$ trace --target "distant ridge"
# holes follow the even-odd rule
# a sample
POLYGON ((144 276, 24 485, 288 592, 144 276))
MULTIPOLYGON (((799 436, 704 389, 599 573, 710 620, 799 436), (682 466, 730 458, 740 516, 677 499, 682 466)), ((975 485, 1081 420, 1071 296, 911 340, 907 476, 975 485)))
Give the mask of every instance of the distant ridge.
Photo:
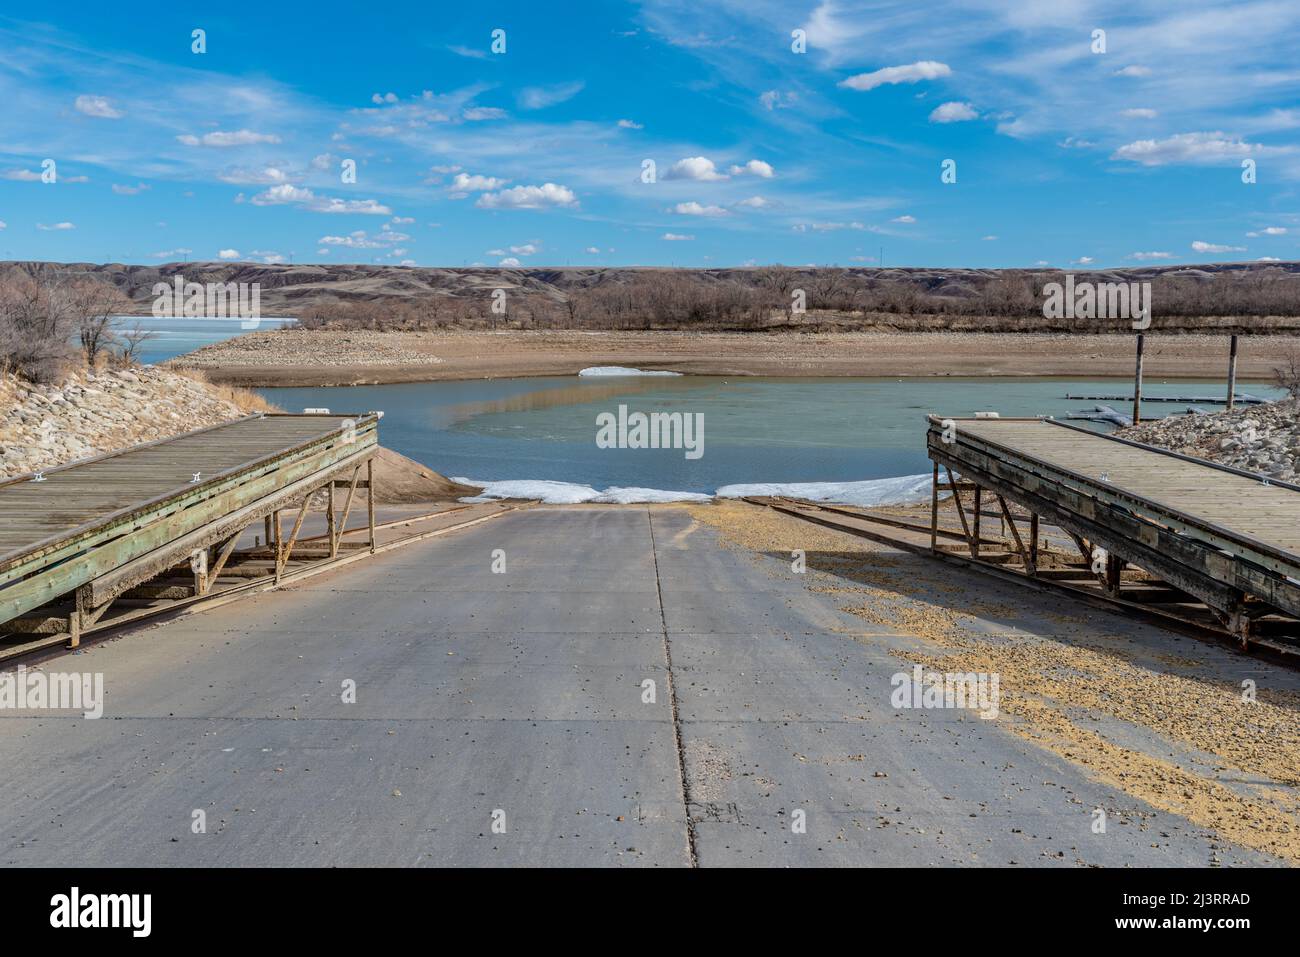
POLYGON ((629 283, 648 273, 668 273, 702 284, 757 284, 766 269, 781 268, 810 283, 832 273, 868 278, 887 286, 892 282, 910 284, 935 297, 962 299, 977 295, 983 286, 1002 277, 1075 273, 1095 282, 1148 281, 1161 276, 1212 283, 1217 276, 1252 274, 1296 283, 1296 296, 1300 302, 1300 261, 1147 266, 1117 269, 979 269, 914 267, 759 267, 716 269, 652 267, 405 267, 393 265, 331 264, 268 265, 244 262, 202 261, 144 265, 0 261, 0 278, 16 270, 47 279, 91 277, 113 283, 135 303, 134 314, 147 315, 151 309, 153 285, 181 275, 185 280, 203 283, 256 282, 261 284, 261 309, 267 315, 296 315, 313 306, 339 302, 409 301, 430 296, 464 299, 488 296, 493 288, 503 288, 558 303, 564 301, 571 290, 629 283))

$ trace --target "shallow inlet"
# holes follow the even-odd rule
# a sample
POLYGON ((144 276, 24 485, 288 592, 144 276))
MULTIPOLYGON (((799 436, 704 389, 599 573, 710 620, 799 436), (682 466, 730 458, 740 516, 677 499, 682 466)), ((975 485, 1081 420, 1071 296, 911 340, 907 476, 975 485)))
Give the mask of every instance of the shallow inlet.
MULTIPOLYGON (((338 411, 384 410, 381 439, 388 446, 447 475, 485 482, 532 480, 567 483, 600 491, 614 487, 711 494, 728 485, 759 483, 840 483, 928 475, 930 464, 924 450, 924 415, 931 412, 960 416, 994 409, 1004 416, 1063 415, 1092 405, 1065 399, 1066 394, 1122 392, 1123 386, 1112 381, 1034 378, 917 379, 710 377, 581 378, 576 376, 346 387, 262 389, 261 394, 289 412, 318 406, 338 411), (633 411, 703 414, 704 454, 689 460, 682 449, 597 448, 597 415, 617 412, 620 403, 633 411)), ((1147 395, 1218 394, 1222 382, 1147 382, 1147 395)), ((1182 406, 1159 404, 1149 410, 1153 416, 1182 410, 1182 406)), ((1272 397, 1279 392, 1262 384, 1250 384, 1249 392, 1272 397)))

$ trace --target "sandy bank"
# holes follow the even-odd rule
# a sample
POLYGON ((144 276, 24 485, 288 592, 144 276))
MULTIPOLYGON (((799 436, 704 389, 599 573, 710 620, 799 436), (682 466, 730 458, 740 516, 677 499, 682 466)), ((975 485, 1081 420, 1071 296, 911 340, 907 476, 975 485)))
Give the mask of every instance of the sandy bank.
MULTIPOLYGON (((753 334, 733 333, 526 331, 361 332, 285 330, 252 333, 202 348, 172 361, 173 365, 203 369, 214 381, 246 386, 314 386, 558 375, 573 375, 587 366, 619 365, 705 375, 824 376, 1054 376, 1131 377, 1135 347, 1132 336, 981 333, 911 333, 753 334)), ((1146 374, 1150 377, 1224 377, 1227 363, 1226 336, 1164 335, 1146 339, 1146 374)), ((1241 379, 1268 379, 1287 354, 1300 352, 1300 337, 1271 336, 1243 339, 1239 370, 1241 379)))

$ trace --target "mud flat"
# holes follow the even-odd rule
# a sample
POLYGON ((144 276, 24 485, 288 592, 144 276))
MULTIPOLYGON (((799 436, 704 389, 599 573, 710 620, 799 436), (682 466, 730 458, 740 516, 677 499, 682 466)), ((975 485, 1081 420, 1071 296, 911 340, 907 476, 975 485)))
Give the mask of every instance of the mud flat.
MULTIPOLYGON (((705 375, 822 376, 1047 376, 1132 377, 1134 356, 1132 335, 1065 335, 1030 333, 887 333, 781 334, 599 331, 393 332, 288 329, 251 333, 205 347, 170 361, 170 366, 202 369, 213 381, 245 386, 317 386, 575 374, 590 366, 624 366, 705 375)), ((1220 378, 1227 374, 1227 337, 1171 334, 1147 337, 1145 363, 1147 377, 1220 378)), ((1244 339, 1238 372, 1241 379, 1268 379, 1289 354, 1300 354, 1300 336, 1263 336, 1244 339)))

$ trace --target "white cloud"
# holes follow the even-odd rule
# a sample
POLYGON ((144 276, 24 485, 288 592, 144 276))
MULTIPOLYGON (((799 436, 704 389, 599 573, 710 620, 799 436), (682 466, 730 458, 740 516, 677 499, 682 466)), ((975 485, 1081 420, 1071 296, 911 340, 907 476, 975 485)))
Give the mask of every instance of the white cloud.
POLYGON ((912 224, 916 222, 916 218, 909 214, 905 214, 892 219, 890 222, 902 224, 912 224))
POLYGON ((63 231, 75 229, 75 225, 70 222, 64 221, 59 223, 51 224, 37 223, 37 229, 44 231, 63 231))
POLYGON ((851 230, 860 231, 866 228, 863 223, 856 221, 848 222, 830 221, 808 224, 797 224, 791 227, 793 231, 803 233, 810 229, 816 232, 830 232, 844 230, 851 230))
POLYGON ((781 91, 775 89, 764 91, 759 97, 760 103, 769 111, 777 109, 790 108, 798 99, 797 93, 790 91, 781 91))
POLYGON ((1173 258, 1171 253, 1163 251, 1151 251, 1147 252, 1137 252, 1130 254, 1129 258, 1141 261, 1158 260, 1170 259, 1173 258))
POLYGON ((531 110, 541 109, 567 101, 578 94, 584 88, 585 83, 581 81, 574 82, 546 87, 529 87, 520 91, 518 98, 519 105, 524 109, 531 110))
POLYGON ((463 118, 468 121, 486 121, 506 118, 508 115, 506 111, 502 109, 494 107, 471 107, 464 110, 462 114, 463 118))
POLYGON ((715 181, 728 178, 723 174, 718 172, 713 161, 703 156, 683 158, 675 164, 664 174, 664 179, 683 179, 701 181, 715 181))
POLYGON ((92 117, 111 119, 118 119, 124 116, 124 112, 114 107, 106 97, 95 95, 78 95, 75 100, 74 106, 79 112, 92 117))
POLYGON ((1128 77, 1144 77, 1150 75, 1152 71, 1147 67, 1139 65, 1128 65, 1116 71, 1114 75, 1128 77))
POLYGON ((452 182, 447 188, 451 192, 463 195, 469 192, 480 192, 498 189, 506 184, 510 180, 461 172, 455 175, 452 182))
POLYGON ((135 195, 139 193, 150 189, 149 184, 138 183, 134 186, 119 184, 112 184, 111 188, 113 192, 119 195, 135 195))
POLYGON ((1156 110, 1149 108, 1130 108, 1122 111, 1123 116, 1128 118, 1155 119, 1158 115, 1156 110))
POLYGON ((734 165, 729 168, 730 175, 739 175, 748 174, 764 178, 772 178, 774 174, 773 166, 763 161, 755 159, 751 159, 743 166, 734 165))
POLYGON ((539 250, 538 246, 532 243, 528 243, 515 246, 510 246, 509 249, 513 254, 528 256, 536 254, 539 250))
POLYGON ((1242 159, 1260 151, 1262 147, 1217 131, 1177 134, 1162 140, 1141 140, 1122 146, 1115 151, 1112 158, 1129 160, 1149 166, 1157 166, 1175 163, 1209 164, 1242 159))
POLYGON ((463 57, 479 59, 486 59, 488 55, 487 50, 472 48, 461 45, 450 45, 446 48, 451 52, 463 57))
POLYGON ((618 119, 617 124, 618 128, 638 130, 644 129, 644 125, 633 121, 629 119, 618 119))
POLYGON ((237 260, 240 258, 240 254, 238 250, 231 248, 221 249, 218 254, 218 258, 221 260, 237 260))
POLYGON ((395 93, 389 92, 385 94, 376 93, 372 94, 371 99, 372 103, 379 105, 387 103, 392 104, 396 103, 400 100, 395 93))
POLYGON ((173 260, 180 256, 187 256, 193 252, 188 248, 178 248, 159 252, 151 254, 151 257, 162 260, 173 260))
POLYGON ((1288 231, 1286 227, 1266 227, 1261 230, 1248 232, 1246 235, 1253 238, 1261 236, 1274 236, 1285 235, 1288 231))
MULTIPOLYGON (((380 233, 371 236, 364 230, 354 230, 345 236, 331 235, 322 236, 317 242, 322 246, 327 246, 362 249, 371 249, 386 248, 410 239, 409 235, 389 230, 386 223, 380 233)), ((403 254, 406 250, 397 250, 399 255, 403 254)))
POLYGON ((260 206, 283 205, 297 205, 312 212, 329 213, 349 213, 392 216, 392 209, 372 199, 360 200, 345 200, 337 198, 316 195, 310 189, 281 183, 253 196, 249 201, 254 205, 260 206))
POLYGON ((268 166, 254 169, 239 167, 229 167, 217 174, 217 179, 223 182, 234 184, 269 185, 284 183, 288 181, 289 175, 286 171, 277 167, 268 166))
POLYGON ((1276 257, 1264 256, 1259 258, 1255 261, 1262 262, 1281 262, 1280 258, 1276 257))
POLYGON ((1217 244, 1200 241, 1192 241, 1191 246, 1193 251, 1201 253, 1221 253, 1245 251, 1246 247, 1217 244))
POLYGON ((2 174, 4 179, 18 181, 33 182, 40 181, 42 175, 37 172, 24 169, 12 169, 6 171, 2 174))
POLYGON ((933 123, 947 123, 967 121, 978 119, 979 113, 967 102, 952 101, 943 103, 932 111, 929 116, 929 121, 933 123))
MULTIPOLYGON (((587 254, 595 255, 600 254, 601 250, 597 247, 591 246, 584 249, 587 254)), ((2 224, 0 224, 0 228, 2 228, 2 224)))
POLYGON ((1091 265, 1094 261, 1093 257, 1086 256, 1082 256, 1075 260, 1071 260, 1072 264, 1081 265, 1091 265))
POLYGON ((667 232, 660 238, 667 241, 691 241, 695 239, 694 235, 686 235, 667 232))
POLYGON ((502 208, 527 209, 539 209, 551 207, 568 207, 577 205, 577 199, 573 191, 564 186, 548 182, 540 186, 532 185, 517 186, 497 192, 483 193, 474 204, 481 208, 495 209, 502 208))
POLYGON ((761 196, 756 195, 738 202, 734 205, 747 208, 758 209, 768 208, 774 205, 771 201, 761 196))
POLYGON ((8 228, 7 227, 7 223, 1 220, 0 221, 0 230, 8 228))
POLYGON ((498 265, 502 267, 513 268, 518 268, 522 266, 522 263, 516 258, 508 257, 501 260, 498 265))
POLYGON ((867 91, 883 85, 909 83, 949 76, 952 71, 946 64, 934 61, 919 61, 912 64, 888 67, 869 73, 858 74, 841 81, 839 86, 860 91, 867 91))
POLYGON ((721 207, 714 205, 703 205, 694 201, 680 203, 673 207, 672 212, 681 215, 704 217, 719 217, 728 215, 728 211, 721 207))
POLYGON ((997 241, 999 237, 996 235, 989 234, 991 235, 982 236, 981 241, 997 241))
POLYGON ((189 134, 180 135, 175 138, 184 145, 191 146, 218 147, 227 147, 267 143, 272 145, 281 141, 279 137, 273 134, 263 134, 244 129, 236 131, 216 131, 204 134, 200 137, 189 134))

